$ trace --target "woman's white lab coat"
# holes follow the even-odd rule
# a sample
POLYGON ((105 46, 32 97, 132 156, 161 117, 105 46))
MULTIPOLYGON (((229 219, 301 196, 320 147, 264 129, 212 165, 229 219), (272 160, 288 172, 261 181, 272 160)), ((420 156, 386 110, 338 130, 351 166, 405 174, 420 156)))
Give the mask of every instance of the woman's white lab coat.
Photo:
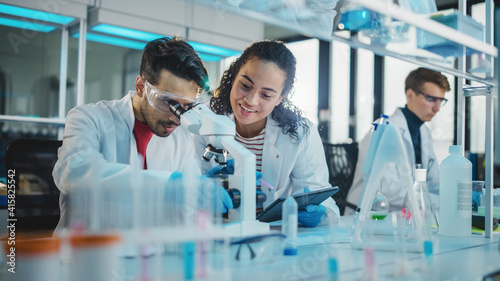
MULTIPOLYGON (((421 152, 422 168, 427 169, 427 183, 431 196, 437 196, 439 192, 439 166, 435 155, 433 142, 430 129, 424 124, 420 127, 421 141, 421 152)), ((406 193, 403 182, 398 179, 395 164, 389 164, 386 169, 380 185, 380 190, 387 198, 390 204, 390 210, 396 210, 402 206, 406 193)), ((357 205, 360 203, 363 186, 362 173, 362 167, 370 141, 371 130, 358 145, 359 149, 358 160, 352 185, 348 194, 347 201, 357 205)), ((415 165, 415 155, 410 133, 405 116, 400 108, 397 108, 393 114, 389 117, 388 121, 400 130, 404 145, 406 151, 413 176, 415 165)), ((346 207, 345 215, 353 214, 354 210, 346 207)), ((433 201, 438 202, 434 197, 433 201)))
POLYGON ((68 112, 62 146, 58 152, 58 158, 53 171, 53 177, 56 185, 61 191, 61 222, 66 214, 67 191, 74 187, 96 185, 121 187, 126 193, 131 184, 141 184, 137 177, 149 185, 153 183, 166 183, 173 171, 177 171, 199 175, 200 169, 194 157, 194 145, 191 134, 183 127, 177 127, 170 136, 163 138, 153 135, 146 150, 147 170, 140 170, 142 161, 138 155, 133 129, 135 120, 131 99, 135 92, 131 91, 121 100, 101 101, 96 104, 82 105, 74 108, 68 112))
MULTIPOLYGON (((277 199, 286 197, 291 194, 302 193, 305 187, 309 187, 311 191, 331 186, 329 183, 329 172, 327 166, 323 145, 316 127, 312 123, 307 120, 309 128, 307 135, 299 125, 299 142, 295 143, 288 134, 284 134, 276 122, 268 115, 264 140, 262 162, 262 179, 275 188, 271 190, 262 186, 262 191, 266 194, 267 198, 264 204, 264 208, 268 206, 277 199)), ((327 207, 328 213, 335 213, 338 219, 340 216, 340 212, 334 200, 331 197, 321 204, 327 207)), ((206 138, 197 137, 197 149, 198 153, 203 153, 205 147, 208 143, 206 138)), ((217 164, 212 160, 210 164, 205 164, 202 168, 205 172, 217 164)))

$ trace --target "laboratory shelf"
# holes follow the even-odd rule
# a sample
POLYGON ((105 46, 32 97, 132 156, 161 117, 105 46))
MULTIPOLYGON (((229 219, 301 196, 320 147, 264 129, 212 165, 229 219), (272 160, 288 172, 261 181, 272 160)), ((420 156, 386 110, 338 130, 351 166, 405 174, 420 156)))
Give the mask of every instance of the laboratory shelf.
POLYGON ((354 5, 358 5, 408 24, 454 42, 461 45, 495 57, 498 55, 497 48, 473 37, 438 22, 429 18, 426 15, 416 14, 401 7, 396 4, 380 0, 350 0, 349 3, 354 5))
POLYGON ((48 124, 62 126, 66 125, 65 124, 65 119, 59 118, 53 118, 39 117, 27 116, 5 115, 0 115, 0 122, 6 121, 13 122, 24 122, 29 123, 48 124))
MULTIPOLYGON (((292 6, 284 1, 263 1, 259 3, 252 1, 238 1, 186 0, 215 8, 218 12, 217 16, 223 17, 225 12, 247 17, 303 35, 326 41, 343 42, 356 49, 360 48, 368 50, 378 55, 392 57, 469 80, 491 86, 496 86, 496 81, 493 77, 491 64, 487 62, 499 55, 496 47, 472 36, 459 31, 435 20, 431 19, 429 15, 417 14, 401 7, 396 4, 382 0, 317 1, 305 1, 305 6, 292 6), (338 25, 341 11, 346 11, 352 9, 365 9, 376 14, 381 25, 379 30, 367 29, 352 32, 339 29, 338 25), (443 53, 435 53, 420 47, 418 42, 424 37, 429 35, 433 38, 441 38, 451 44, 456 46, 456 53, 445 57, 443 53), (469 63, 463 71, 456 62, 457 58, 461 56, 461 52, 465 52, 469 63)), ((484 28, 484 39, 489 28, 484 28)))

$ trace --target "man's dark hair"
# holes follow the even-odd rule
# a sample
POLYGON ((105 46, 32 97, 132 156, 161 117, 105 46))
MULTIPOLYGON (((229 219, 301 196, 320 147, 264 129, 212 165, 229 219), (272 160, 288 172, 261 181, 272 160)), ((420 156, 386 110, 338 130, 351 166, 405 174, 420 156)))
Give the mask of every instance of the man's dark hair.
POLYGON ((417 90, 421 90, 424 83, 429 82, 434 83, 447 92, 450 90, 450 86, 446 76, 436 71, 431 70, 424 68, 419 68, 410 72, 405 81, 405 93, 409 89, 417 90))
POLYGON ((146 44, 142 58, 140 70, 140 75, 152 84, 157 86, 160 75, 162 69, 168 70, 173 74, 189 81, 194 81, 201 88, 205 90, 209 90, 208 79, 208 74, 200 58, 194 49, 185 41, 177 37, 170 38, 164 37, 150 41, 146 44))
POLYGON ((283 42, 272 40, 265 40, 254 43, 245 49, 242 55, 236 59, 224 73, 221 79, 219 86, 215 91, 215 94, 210 103, 212 110, 217 114, 222 114, 227 115, 233 112, 230 102, 230 94, 235 78, 243 65, 252 60, 258 60, 275 63, 286 75, 283 91, 279 94, 284 98, 280 104, 274 108, 271 114, 272 119, 276 121, 284 134, 289 134, 292 139, 298 142, 298 125, 303 126, 307 132, 308 127, 301 115, 301 111, 296 106, 292 104, 288 97, 293 87, 296 71, 296 59, 283 42))

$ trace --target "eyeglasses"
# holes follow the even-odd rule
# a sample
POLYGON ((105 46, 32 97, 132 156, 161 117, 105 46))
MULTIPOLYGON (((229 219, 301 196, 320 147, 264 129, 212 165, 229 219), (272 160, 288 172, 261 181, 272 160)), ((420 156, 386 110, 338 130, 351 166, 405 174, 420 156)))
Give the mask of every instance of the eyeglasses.
POLYGON ((251 263, 270 263, 282 258, 284 249, 286 236, 280 233, 267 233, 269 234, 251 236, 242 238, 238 238, 230 242, 230 246, 231 258, 234 257, 231 262, 240 264, 251 263))
POLYGON ((424 96, 427 102, 437 104, 438 102, 441 107, 445 105, 446 104, 448 100, 445 98, 437 97, 426 94, 418 90, 413 90, 418 94, 420 94, 424 96))
POLYGON ((159 90, 152 85, 146 80, 144 78, 145 84, 145 91, 147 99, 150 105, 154 107, 157 111, 170 112, 170 105, 178 103, 180 104, 187 110, 191 108, 201 101, 200 100, 197 93, 197 98, 191 98, 183 96, 179 96, 168 92, 159 90))

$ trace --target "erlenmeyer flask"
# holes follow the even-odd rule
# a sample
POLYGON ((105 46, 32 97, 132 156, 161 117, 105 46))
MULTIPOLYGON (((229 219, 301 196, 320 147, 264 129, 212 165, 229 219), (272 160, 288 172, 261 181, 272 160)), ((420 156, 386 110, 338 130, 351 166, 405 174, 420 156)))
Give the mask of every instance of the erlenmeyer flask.
POLYGON ((373 220, 383 220, 388 215, 389 211, 389 203, 387 198, 379 191, 377 191, 374 198, 371 209, 370 215, 373 220))
MULTIPOLYGON (((417 201, 418 206, 418 210, 422 218, 423 223, 422 227, 427 234, 437 233, 438 225, 437 219, 426 182, 426 177, 427 169, 415 169, 415 180, 413 188, 417 201)), ((415 211, 411 210, 409 196, 407 193, 403 203, 402 211, 411 222, 413 225, 414 221, 411 217, 411 212, 415 211)))

